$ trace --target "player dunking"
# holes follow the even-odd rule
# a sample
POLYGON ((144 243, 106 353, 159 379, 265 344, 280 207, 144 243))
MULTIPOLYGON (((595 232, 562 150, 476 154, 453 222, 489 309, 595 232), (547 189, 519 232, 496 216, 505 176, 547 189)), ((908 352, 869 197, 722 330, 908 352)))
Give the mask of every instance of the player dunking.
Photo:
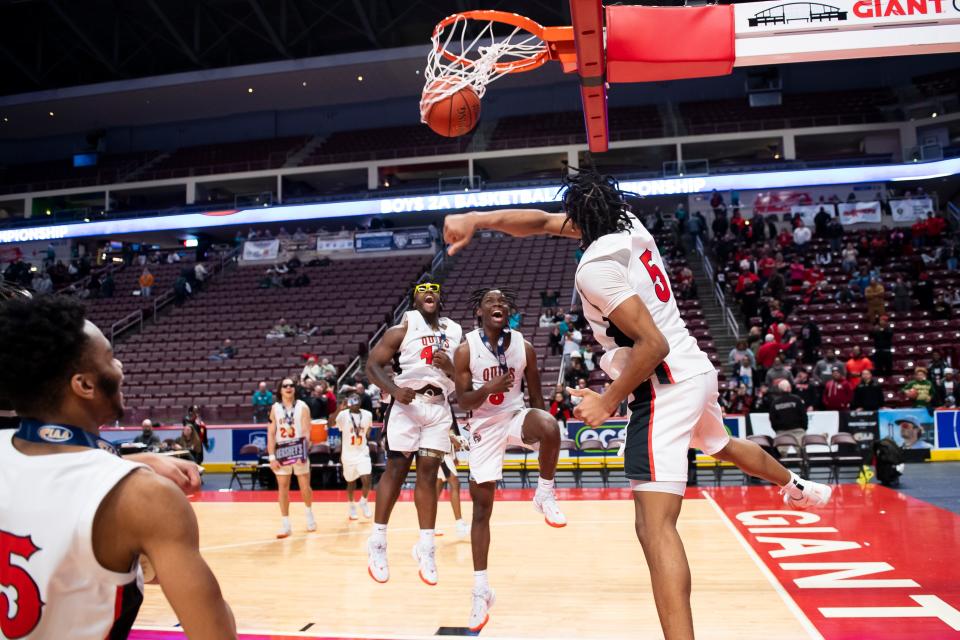
POLYGON ((560 435, 558 423, 544 408, 537 357, 532 345, 517 331, 508 329, 508 319, 515 309, 515 295, 511 290, 494 288, 475 291, 471 300, 474 313, 479 312, 481 326, 467 334, 465 342, 457 348, 454 358, 455 378, 458 402, 461 409, 470 411, 469 436, 470 491, 473 504, 471 539, 474 568, 474 584, 469 629, 474 632, 480 631, 489 619, 488 611, 495 601, 494 590, 488 585, 487 566, 490 538, 490 522, 497 480, 501 479, 506 448, 512 444, 539 448, 539 482, 533 502, 536 510, 544 514, 546 523, 556 528, 566 526, 566 518, 557 505, 554 490, 554 475, 559 455, 560 435), (522 382, 525 378, 532 408, 525 408, 522 382))
POLYGON ((217 580, 199 553, 197 520, 187 500, 175 485, 141 465, 119 457, 112 445, 99 437, 99 425, 121 419, 123 412, 123 369, 101 331, 85 318, 85 307, 68 297, 48 296, 38 299, 0 301, 0 395, 20 416, 19 429, 0 432, 0 545, 3 566, 0 570, 0 637, 33 639, 64 638, 87 640, 127 637, 143 599, 139 559, 148 558, 167 599, 189 637, 206 640, 236 638, 233 615, 223 599, 217 580))
POLYGON ((357 504, 354 500, 356 482, 359 478, 361 484, 360 508, 365 518, 371 518, 372 514, 368 502, 368 496, 371 486, 372 465, 368 443, 368 439, 373 421, 371 412, 361 408, 361 399, 356 395, 350 395, 346 401, 347 408, 337 413, 336 424, 341 433, 342 441, 341 461, 343 476, 345 480, 349 507, 348 516, 350 520, 358 520, 357 504))
POLYGON ((305 507, 306 527, 308 532, 316 531, 317 527, 312 508, 312 490, 310 485, 309 438, 311 425, 309 407, 295 396, 295 384, 292 378, 286 378, 281 381, 277 394, 279 401, 274 404, 271 410, 267 434, 267 449, 271 468, 276 476, 278 487, 278 498, 282 519, 281 529, 277 534, 277 538, 287 538, 292 532, 289 516, 289 492, 293 473, 297 475, 298 483, 305 507), (292 454, 277 456, 278 450, 290 450, 292 454))
POLYGON ((366 368, 367 377, 393 398, 384 422, 387 457, 387 466, 377 488, 373 531, 368 543, 368 572, 376 582, 386 582, 389 578, 387 555, 387 523, 415 455, 417 463, 415 499, 420 529, 419 542, 413 546, 413 556, 418 562, 420 579, 430 586, 437 583, 434 536, 437 508, 437 473, 441 460, 451 449, 449 433, 454 417, 447 398, 454 391, 452 353, 463 337, 461 326, 449 319, 440 317, 440 285, 433 283, 422 283, 415 286, 413 293, 413 311, 406 312, 402 323, 388 330, 370 353, 366 368), (392 380, 386 368, 398 355, 400 371, 392 380))
POLYGON ((634 490, 635 528, 649 567, 658 612, 666 640, 693 638, 689 567, 676 526, 687 476, 687 449, 692 446, 780 486, 788 507, 801 508, 825 505, 832 494, 829 486, 798 478, 752 442, 728 438, 718 403, 717 373, 683 323, 654 238, 632 213, 615 180, 589 170, 565 178, 564 213, 552 214, 537 210, 508 210, 447 216, 444 234, 452 255, 469 243, 476 229, 491 229, 517 236, 554 235, 580 239, 584 251, 576 275, 576 287, 583 300, 584 313, 605 352, 600 365, 614 380, 602 395, 588 390, 572 391, 583 398, 574 414, 589 424, 602 425, 610 418, 621 401, 629 397, 630 416, 625 447, 625 471, 634 490))

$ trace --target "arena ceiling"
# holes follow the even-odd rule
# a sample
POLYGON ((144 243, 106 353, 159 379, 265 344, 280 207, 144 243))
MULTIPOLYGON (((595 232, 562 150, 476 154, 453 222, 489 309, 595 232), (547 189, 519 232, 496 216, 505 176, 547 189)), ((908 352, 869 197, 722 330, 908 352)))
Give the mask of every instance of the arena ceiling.
MULTIPOLYGON (((481 8, 519 11, 546 25, 569 24, 568 0, 136 0, 0 0, 0 96, 176 73, 425 44, 433 26, 440 19, 455 12, 481 8)), ((683 0, 649 0, 633 4, 683 4, 683 0)))

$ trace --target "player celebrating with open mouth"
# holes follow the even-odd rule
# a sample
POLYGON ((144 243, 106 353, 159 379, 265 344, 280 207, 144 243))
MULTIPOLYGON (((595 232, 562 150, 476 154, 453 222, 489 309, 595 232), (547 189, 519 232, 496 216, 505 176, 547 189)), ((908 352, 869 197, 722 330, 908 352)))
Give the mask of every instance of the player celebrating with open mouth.
POLYGON ((488 584, 487 565, 490 542, 490 521, 497 481, 502 478, 504 456, 507 446, 539 447, 539 481, 533 504, 550 526, 561 527, 566 526, 566 518, 557 505, 554 490, 554 476, 559 454, 560 435, 558 423, 544 408, 537 357, 532 345, 517 331, 508 329, 508 319, 515 306, 516 294, 506 288, 476 290, 472 297, 474 313, 479 310, 481 326, 467 334, 465 342, 457 348, 454 357, 455 378, 458 403, 462 409, 470 411, 469 436, 470 493, 473 504, 471 539, 474 567, 473 599, 469 627, 472 632, 480 631, 489 619, 488 611, 495 601, 494 591, 488 584), (525 408, 522 382, 525 378, 532 408, 525 408))
POLYGON ((687 477, 687 449, 693 447, 780 486, 788 507, 801 508, 826 505, 831 495, 831 487, 797 477, 751 441, 730 438, 723 425, 718 399, 717 373, 682 320, 654 238, 630 211, 630 206, 613 178, 582 170, 565 178, 564 213, 553 214, 538 210, 506 210, 446 216, 444 232, 451 256, 468 244, 476 230, 491 229, 515 236, 554 235, 580 239, 583 252, 574 283, 583 301, 584 313, 605 352, 600 365, 614 380, 602 395, 587 389, 570 391, 583 398, 574 415, 591 425, 602 426, 625 398, 629 398, 630 415, 625 446, 625 473, 633 488, 636 531, 648 564, 661 625, 667 640, 693 639, 689 565, 676 527, 687 477))
POLYGON ((462 340, 462 329, 456 322, 440 316, 440 284, 422 283, 415 286, 413 294, 414 310, 406 312, 402 323, 387 330, 383 337, 371 351, 366 368, 367 377, 393 398, 383 425, 386 436, 387 465, 377 487, 373 531, 368 543, 368 572, 375 581, 383 583, 389 579, 386 530, 388 521, 414 457, 417 461, 415 499, 420 529, 420 539, 413 549, 413 555, 419 566, 419 576, 424 583, 432 586, 437 583, 434 536, 437 511, 437 475, 441 461, 451 449, 449 433, 454 417, 447 398, 453 391, 453 351, 462 340), (400 371, 392 380, 386 368, 398 355, 400 371))

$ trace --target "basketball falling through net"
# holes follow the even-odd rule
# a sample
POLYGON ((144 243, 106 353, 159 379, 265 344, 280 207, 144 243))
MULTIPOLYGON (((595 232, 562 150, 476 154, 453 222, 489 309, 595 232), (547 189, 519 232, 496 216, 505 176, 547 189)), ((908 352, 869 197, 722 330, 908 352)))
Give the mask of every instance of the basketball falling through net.
MULTIPOLYGON (((499 11, 478 10, 451 15, 436 26, 432 35, 432 45, 425 72, 425 85, 420 103, 421 121, 440 135, 450 137, 463 136, 475 127, 480 115, 480 103, 488 84, 507 74, 536 69, 555 56, 557 49, 555 42, 563 28, 546 28, 523 16, 499 11)), ((565 34, 568 41, 572 44, 572 34, 565 34)))

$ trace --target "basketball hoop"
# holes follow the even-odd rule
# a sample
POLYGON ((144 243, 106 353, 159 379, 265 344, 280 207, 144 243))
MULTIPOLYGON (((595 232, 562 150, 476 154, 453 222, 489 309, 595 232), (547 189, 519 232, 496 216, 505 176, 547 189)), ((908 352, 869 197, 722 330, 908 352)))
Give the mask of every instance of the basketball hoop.
POLYGON ((467 88, 471 88, 478 98, 482 98, 488 84, 507 74, 533 70, 552 60, 560 59, 573 49, 573 36, 570 27, 545 27, 530 19, 514 13, 491 10, 477 10, 453 14, 436 25, 431 38, 432 44, 425 71, 425 83, 420 104, 421 121, 427 124, 427 114, 433 105, 467 88))

